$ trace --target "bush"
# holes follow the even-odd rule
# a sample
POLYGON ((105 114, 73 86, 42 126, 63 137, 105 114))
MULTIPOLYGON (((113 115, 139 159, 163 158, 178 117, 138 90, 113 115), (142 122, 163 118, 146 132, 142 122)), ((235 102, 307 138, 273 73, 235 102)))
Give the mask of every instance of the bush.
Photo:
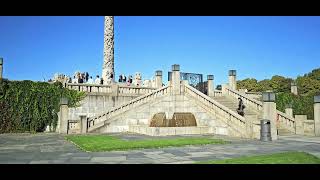
POLYGON ((307 115, 308 119, 313 119, 314 117, 313 108, 314 110, 313 103, 314 105, 313 100, 314 94, 305 95, 305 96, 298 95, 298 96, 291 93, 277 93, 276 98, 277 109, 283 112, 285 112, 285 109, 287 105, 292 105, 294 115, 307 115))
POLYGON ((69 101, 69 107, 76 107, 81 100, 85 97, 85 93, 63 88, 62 84, 59 82, 52 84, 45 82, 21 81, 16 81, 0 80, 0 133, 21 132, 40 132, 44 131, 47 125, 51 125, 55 131, 57 125, 60 99, 62 97, 67 97, 69 101))

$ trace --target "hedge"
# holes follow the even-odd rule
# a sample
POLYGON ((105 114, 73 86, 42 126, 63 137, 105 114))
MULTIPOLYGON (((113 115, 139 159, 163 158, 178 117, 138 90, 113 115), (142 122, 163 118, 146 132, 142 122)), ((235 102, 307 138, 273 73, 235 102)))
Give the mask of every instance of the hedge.
POLYGON ((74 107, 79 106, 79 102, 85 97, 85 93, 64 88, 60 82, 50 84, 46 82, 35 82, 27 80, 23 81, 18 81, 0 80, 0 133, 34 132, 43 132, 48 125, 52 126, 54 131, 56 129, 58 118, 59 105, 61 96, 69 99, 69 107, 74 107))

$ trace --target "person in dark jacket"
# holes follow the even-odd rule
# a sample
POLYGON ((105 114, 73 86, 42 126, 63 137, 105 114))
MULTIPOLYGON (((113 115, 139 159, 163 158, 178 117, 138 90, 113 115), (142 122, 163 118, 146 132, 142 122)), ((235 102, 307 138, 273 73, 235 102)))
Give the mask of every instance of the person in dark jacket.
POLYGON ((244 116, 244 112, 245 106, 243 103, 242 99, 240 98, 238 98, 239 102, 237 112, 239 115, 244 116))

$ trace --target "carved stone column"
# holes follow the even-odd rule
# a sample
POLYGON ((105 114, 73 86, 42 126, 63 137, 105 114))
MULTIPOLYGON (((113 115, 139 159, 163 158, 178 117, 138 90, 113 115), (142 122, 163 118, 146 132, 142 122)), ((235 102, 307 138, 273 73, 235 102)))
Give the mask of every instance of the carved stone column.
POLYGON ((112 16, 105 16, 104 36, 104 51, 103 68, 102 73, 103 83, 107 85, 109 85, 113 82, 114 82, 115 75, 114 72, 114 17, 112 16))

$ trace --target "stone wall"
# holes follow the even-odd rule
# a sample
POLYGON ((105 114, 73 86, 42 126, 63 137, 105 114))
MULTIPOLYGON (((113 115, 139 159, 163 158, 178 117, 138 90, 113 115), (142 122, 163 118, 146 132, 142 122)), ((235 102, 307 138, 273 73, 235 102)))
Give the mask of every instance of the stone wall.
POLYGON ((96 93, 96 94, 92 93, 90 94, 89 94, 80 102, 80 106, 75 108, 69 108, 69 120, 78 120, 80 119, 79 115, 87 115, 87 117, 92 117, 96 115, 100 114, 109 110, 113 107, 117 106, 121 104, 129 101, 137 97, 137 95, 133 95, 129 96, 130 95, 124 96, 114 96, 96 93))
POLYGON ((313 136, 315 135, 314 131, 315 133, 314 128, 314 120, 305 120, 304 123, 304 135, 308 135, 313 136))
MULTIPOLYGON (((153 115, 160 112, 165 112, 167 118, 172 118, 174 112, 189 112, 194 114, 197 122, 197 127, 208 127, 206 132, 223 135, 235 136, 239 136, 237 130, 231 128, 222 120, 217 119, 214 115, 214 113, 209 113, 208 109, 202 107, 195 103, 193 99, 182 95, 169 95, 157 99, 151 103, 146 103, 138 107, 128 111, 113 118, 109 120, 107 124, 102 127, 95 130, 94 132, 99 133, 122 132, 130 131, 130 128, 135 130, 139 127, 136 126, 144 127, 148 127, 153 115)), ((144 131, 148 128, 143 128, 144 131)), ((170 131, 172 135, 172 128, 170 131)), ((194 132, 191 129, 190 132, 194 132)))

